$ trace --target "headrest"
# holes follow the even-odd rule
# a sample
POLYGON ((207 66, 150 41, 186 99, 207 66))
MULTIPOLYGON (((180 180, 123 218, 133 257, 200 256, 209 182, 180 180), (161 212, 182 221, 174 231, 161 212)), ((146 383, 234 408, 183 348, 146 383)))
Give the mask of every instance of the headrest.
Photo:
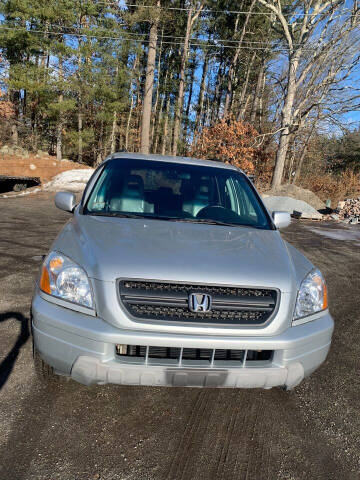
POLYGON ((203 185, 200 186, 199 191, 200 193, 204 194, 208 194, 210 191, 210 189, 208 185, 203 184, 203 185))
POLYGON ((142 177, 139 175, 129 175, 126 180, 124 184, 124 188, 126 189, 135 190, 143 190, 144 188, 144 183, 142 177))

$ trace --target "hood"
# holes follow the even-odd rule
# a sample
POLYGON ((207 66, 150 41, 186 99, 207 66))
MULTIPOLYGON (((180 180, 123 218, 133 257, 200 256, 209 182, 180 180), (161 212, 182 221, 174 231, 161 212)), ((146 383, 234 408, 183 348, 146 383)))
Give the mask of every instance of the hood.
POLYGON ((295 279, 293 262, 278 231, 274 230, 262 230, 245 227, 230 227, 180 222, 88 216, 76 214, 72 220, 66 225, 52 247, 66 254, 84 268, 90 277, 105 281, 114 281, 119 278, 131 278, 215 284, 270 287, 278 288, 284 292, 293 291, 295 279))

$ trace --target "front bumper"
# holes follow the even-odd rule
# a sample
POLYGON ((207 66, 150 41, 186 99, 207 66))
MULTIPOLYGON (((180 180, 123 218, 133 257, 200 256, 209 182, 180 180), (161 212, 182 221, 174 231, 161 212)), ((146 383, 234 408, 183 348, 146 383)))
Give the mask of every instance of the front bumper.
POLYGON ((262 336, 258 331, 256 335, 243 336, 185 335, 166 333, 121 330, 97 317, 85 315, 44 300, 40 295, 36 293, 32 305, 34 345, 44 360, 54 368, 56 372, 68 375, 85 385, 110 383, 132 385, 229 387, 260 387, 267 388, 278 386, 294 387, 306 376, 310 375, 325 359, 329 350, 333 328, 333 320, 327 311, 315 316, 311 322, 289 328, 281 334, 272 336, 262 336), (162 365, 157 362, 138 364, 120 361, 115 352, 115 344, 144 345, 193 348, 256 350, 275 350, 272 360, 268 365, 235 367, 231 364, 219 366, 162 365))

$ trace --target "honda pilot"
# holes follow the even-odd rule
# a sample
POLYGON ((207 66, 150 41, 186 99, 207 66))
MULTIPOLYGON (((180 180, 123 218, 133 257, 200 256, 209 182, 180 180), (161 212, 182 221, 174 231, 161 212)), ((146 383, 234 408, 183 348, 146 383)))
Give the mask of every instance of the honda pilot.
POLYGON ((189 158, 120 153, 111 155, 93 173, 78 205, 74 193, 62 192, 56 194, 55 205, 73 215, 54 242, 42 265, 36 285, 31 311, 35 364, 37 370, 47 377, 67 376, 86 385, 101 384, 245 388, 252 387, 269 388, 279 386, 291 389, 322 364, 329 350, 334 323, 328 309, 327 287, 320 271, 303 255, 281 237, 279 230, 289 225, 291 216, 285 212, 269 212, 248 177, 238 167, 218 162, 189 158))

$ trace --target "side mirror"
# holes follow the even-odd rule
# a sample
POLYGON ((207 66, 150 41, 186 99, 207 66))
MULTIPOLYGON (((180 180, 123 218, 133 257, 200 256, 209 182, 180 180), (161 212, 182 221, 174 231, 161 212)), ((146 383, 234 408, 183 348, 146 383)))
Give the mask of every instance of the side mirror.
POLYGON ((273 221, 275 225, 278 229, 285 228, 290 225, 291 221, 291 217, 289 212, 279 211, 273 211, 272 214, 273 221))
POLYGON ((72 213, 76 205, 76 198, 75 194, 68 192, 58 192, 55 196, 55 203, 56 207, 67 212, 71 212, 72 213))

